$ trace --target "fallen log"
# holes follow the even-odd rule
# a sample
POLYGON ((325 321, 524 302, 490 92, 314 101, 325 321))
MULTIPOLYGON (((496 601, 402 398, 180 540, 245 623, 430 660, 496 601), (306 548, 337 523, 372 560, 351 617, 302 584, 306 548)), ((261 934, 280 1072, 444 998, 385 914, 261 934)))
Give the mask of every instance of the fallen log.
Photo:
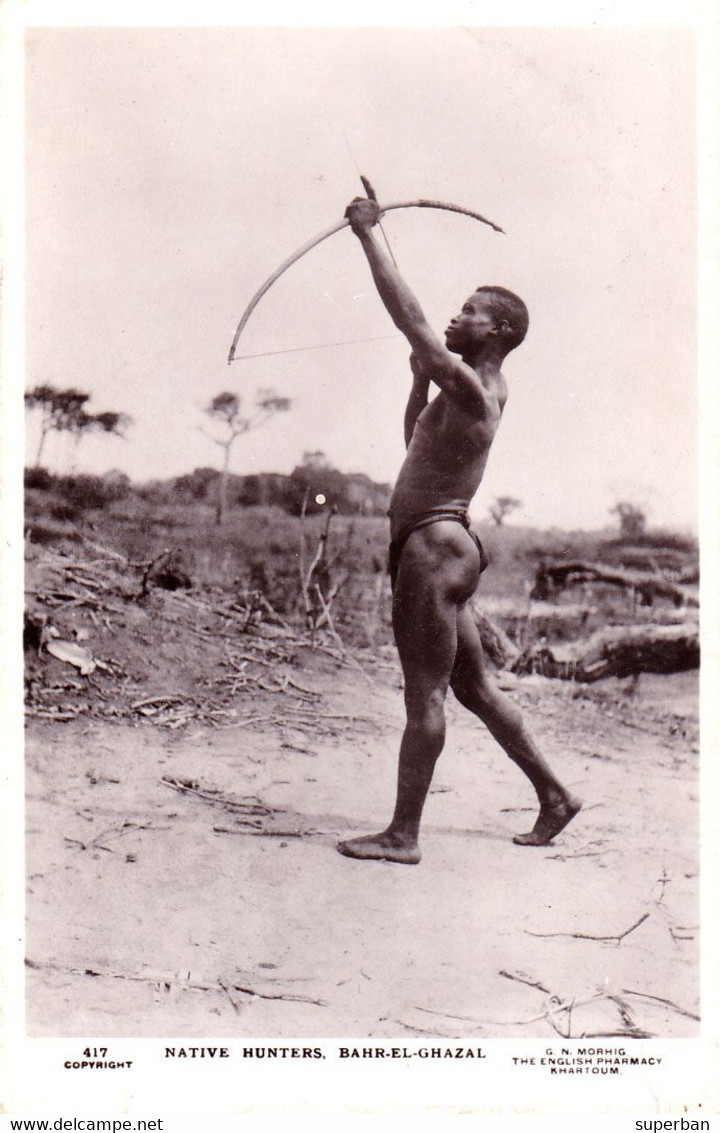
POLYGON ((589 582, 599 582, 619 587, 638 595, 642 605, 652 605, 655 598, 665 598, 671 600, 676 607, 699 605, 697 594, 686 586, 675 583, 658 574, 620 567, 610 567, 606 565, 579 560, 557 564, 542 564, 537 568, 531 597, 535 599, 547 599, 566 587, 589 582))
POLYGON ((484 652, 492 664, 498 669, 512 669, 520 657, 520 651, 500 626, 491 620, 484 612, 478 603, 473 602, 471 606, 474 619, 478 629, 484 652))
POLYGON ((539 673, 548 677, 590 683, 610 677, 624 677, 643 672, 666 674, 698 668, 700 659, 699 628, 697 623, 686 622, 680 625, 652 625, 611 627, 600 630, 586 640, 570 644, 538 645, 516 662, 513 671, 520 673, 539 673))

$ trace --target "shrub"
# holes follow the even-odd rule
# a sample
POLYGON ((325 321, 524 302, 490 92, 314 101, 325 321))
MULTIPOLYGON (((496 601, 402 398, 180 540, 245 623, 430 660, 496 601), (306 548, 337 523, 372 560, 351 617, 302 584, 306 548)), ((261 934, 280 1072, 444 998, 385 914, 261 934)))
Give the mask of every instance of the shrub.
POLYGON ((77 475, 59 478, 56 482, 56 490, 63 499, 79 511, 103 508, 115 498, 112 486, 106 483, 102 477, 90 475, 77 475))
POLYGON ((66 501, 61 500, 52 504, 49 509, 49 513, 52 518, 62 522, 74 522, 80 518, 81 512, 76 506, 66 501))
POLYGON ((40 466, 26 467, 24 471, 24 486, 27 488, 49 491, 53 486, 55 479, 51 473, 46 469, 40 466))

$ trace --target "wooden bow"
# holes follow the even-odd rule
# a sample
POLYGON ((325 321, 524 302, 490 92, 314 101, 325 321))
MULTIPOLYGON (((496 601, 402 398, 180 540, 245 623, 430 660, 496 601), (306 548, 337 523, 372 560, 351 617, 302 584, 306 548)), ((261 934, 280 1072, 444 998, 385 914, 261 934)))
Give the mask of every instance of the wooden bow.
MULTIPOLYGON (((313 248, 331 236, 349 225, 349 220, 343 219, 322 232, 304 244, 287 258, 283 262, 261 286, 252 297, 241 317, 233 338, 228 357, 228 364, 232 363, 235 359, 238 342, 251 314, 262 297, 284 272, 313 248)), ((489 226, 501 234, 504 230, 491 221, 474 211, 454 204, 426 199, 418 199, 406 202, 397 202, 382 206, 383 213, 393 210, 414 207, 439 209, 458 213, 469 216, 489 226)))

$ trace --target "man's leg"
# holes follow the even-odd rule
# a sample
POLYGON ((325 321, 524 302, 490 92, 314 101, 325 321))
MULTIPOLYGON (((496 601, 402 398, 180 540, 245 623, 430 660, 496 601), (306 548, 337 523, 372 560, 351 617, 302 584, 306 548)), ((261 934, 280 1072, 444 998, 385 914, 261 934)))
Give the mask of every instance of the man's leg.
POLYGON ((457 523, 445 521, 413 532, 403 550, 393 596, 393 627, 404 675, 407 722, 400 747, 396 806, 390 825, 381 833, 344 842, 337 846, 341 853, 358 858, 381 859, 413 865, 420 860, 418 841, 420 822, 436 761, 443 747, 445 735, 444 702, 456 655, 458 603, 471 593, 477 581, 477 553, 457 523))
POLYGON ((532 831, 512 839, 519 845, 545 845, 567 825, 580 809, 581 803, 569 793, 557 779, 524 726, 521 714, 516 706, 488 680, 479 634, 470 610, 466 606, 460 610, 457 620, 457 654, 451 678, 451 686, 459 702, 480 718, 507 754, 522 770, 534 786, 540 805, 540 812, 532 831))

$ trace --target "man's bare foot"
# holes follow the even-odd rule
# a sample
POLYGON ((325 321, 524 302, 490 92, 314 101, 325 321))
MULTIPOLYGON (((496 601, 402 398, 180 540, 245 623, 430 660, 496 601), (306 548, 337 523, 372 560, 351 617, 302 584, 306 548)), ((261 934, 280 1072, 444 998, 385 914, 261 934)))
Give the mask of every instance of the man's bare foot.
POLYGON ((403 864, 418 864, 422 857, 416 842, 408 842, 386 831, 378 834, 359 837, 338 843, 337 849, 342 855, 365 860, 383 860, 403 864))
POLYGON ((581 800, 569 796, 554 805, 542 805, 537 820, 531 832, 514 836, 513 841, 517 845, 540 846, 548 844, 554 837, 564 829, 580 810, 582 806, 581 800))

